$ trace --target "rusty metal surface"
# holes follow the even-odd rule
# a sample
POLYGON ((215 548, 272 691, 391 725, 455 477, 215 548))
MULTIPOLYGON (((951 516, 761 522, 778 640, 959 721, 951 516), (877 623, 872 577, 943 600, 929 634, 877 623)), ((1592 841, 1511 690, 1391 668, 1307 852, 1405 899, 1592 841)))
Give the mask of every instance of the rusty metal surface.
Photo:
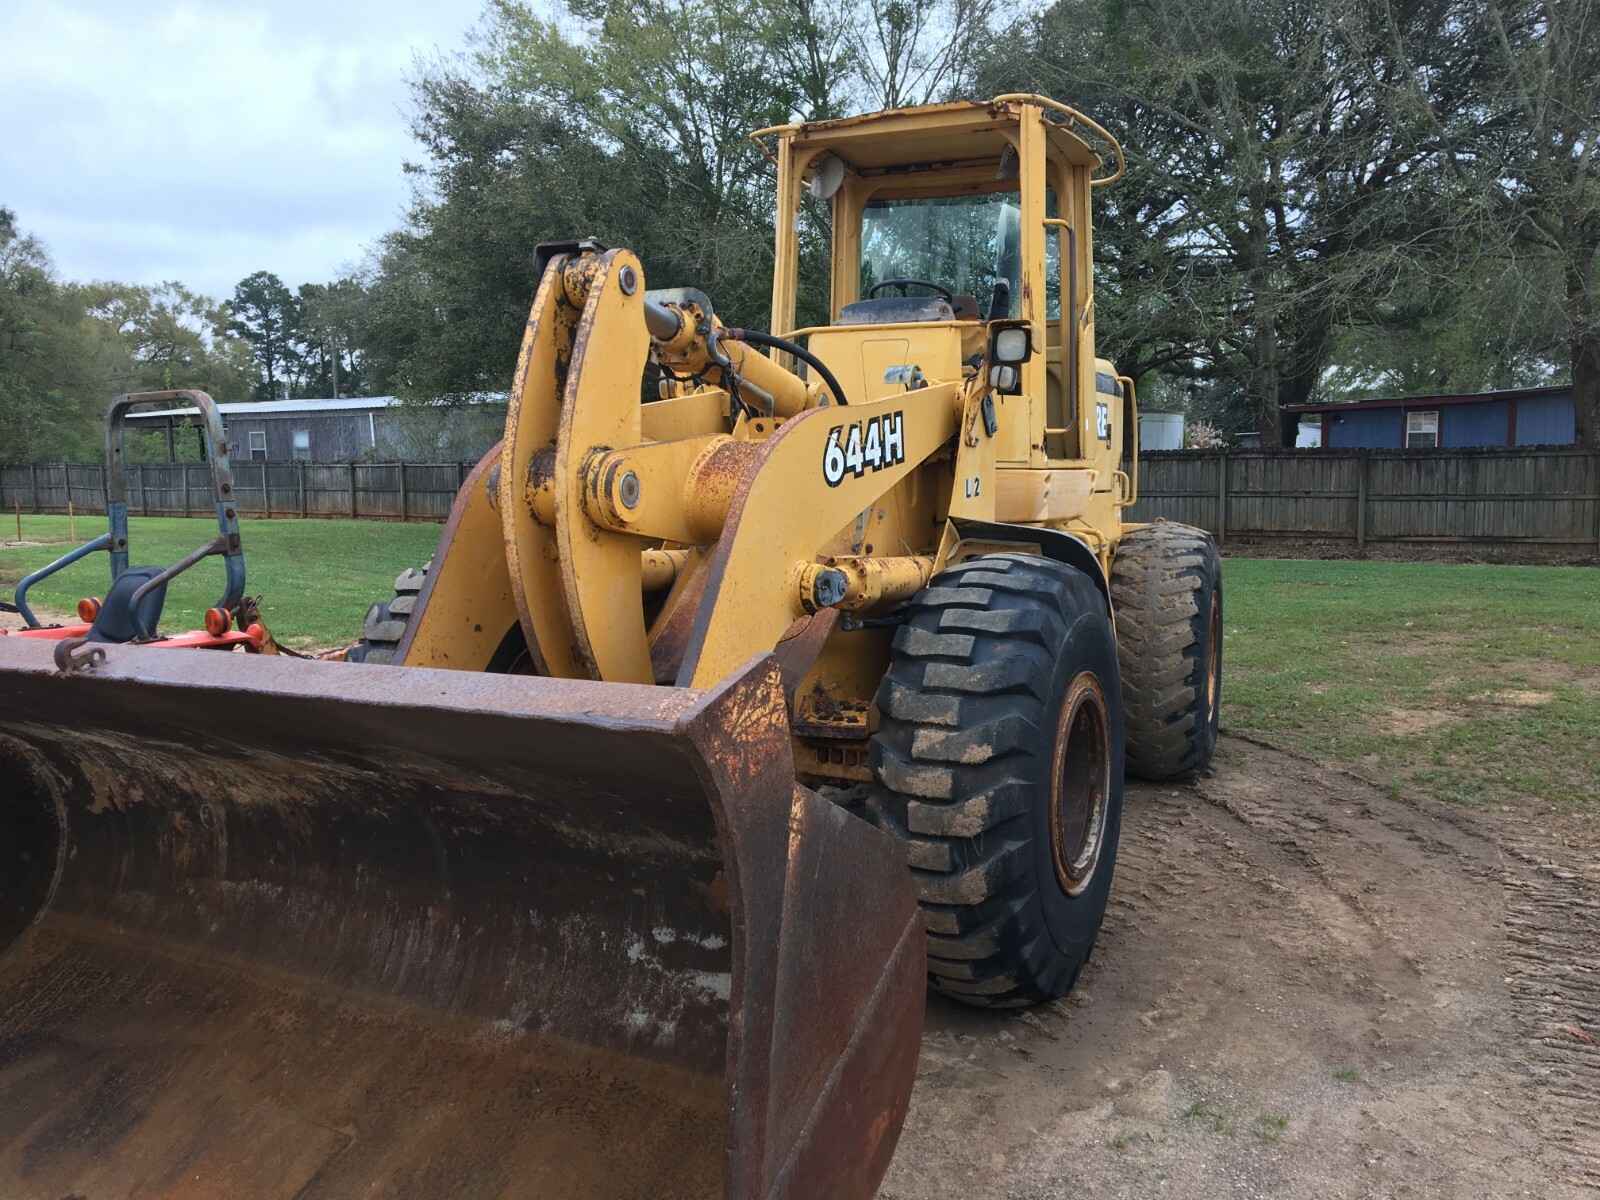
POLYGON ((684 482, 684 505, 691 527, 698 535, 697 544, 711 545, 722 536, 733 496, 761 466, 765 442, 742 441, 727 437, 712 440, 690 466, 684 482))
POLYGON ((581 309, 569 300, 562 278, 567 258, 560 255, 548 265, 534 298, 509 395, 499 477, 498 512, 510 585, 528 652, 539 674, 567 678, 586 677, 575 658, 571 626, 554 561, 557 553, 552 512, 534 520, 535 498, 530 492, 536 457, 555 446, 560 422, 560 400, 569 368, 576 322, 581 309))
POLYGON ((44 642, 0 641, 0 1193, 10 1200, 156 1197, 871 1196, 892 1152, 914 1073, 921 1019, 923 938, 908 878, 891 843, 875 830, 795 784, 777 664, 761 658, 711 692, 425 670, 361 671, 339 664, 113 646, 92 672, 59 677, 44 642))
POLYGON ((795 690, 802 679, 811 671, 828 640, 837 628, 841 615, 838 609, 831 609, 798 618, 779 641, 774 651, 779 663, 785 694, 792 706, 795 690))
POLYGON ((568 268, 568 288, 579 266, 585 274, 586 300, 573 337, 569 368, 560 397, 554 484, 555 559, 541 564, 546 575, 557 574, 568 617, 577 678, 649 684, 653 677, 641 603, 640 545, 636 538, 604 529, 592 520, 586 504, 586 470, 590 455, 613 447, 638 445, 642 441, 639 387, 650 344, 637 284, 641 271, 637 258, 626 250, 614 250, 568 268), (633 290, 624 285, 630 272, 636 283, 633 290))
POLYGON ((500 466, 503 442, 492 447, 471 471, 458 492, 394 655, 392 663, 482 672, 492 664, 513 630, 519 632, 519 613, 514 598, 500 519, 494 507, 499 493, 487 483, 500 466))
POLYGON ((706 578, 705 565, 706 551, 696 548, 691 553, 664 605, 653 622, 649 633, 651 658, 655 681, 659 684, 672 684, 680 668, 698 606, 703 596, 706 578))

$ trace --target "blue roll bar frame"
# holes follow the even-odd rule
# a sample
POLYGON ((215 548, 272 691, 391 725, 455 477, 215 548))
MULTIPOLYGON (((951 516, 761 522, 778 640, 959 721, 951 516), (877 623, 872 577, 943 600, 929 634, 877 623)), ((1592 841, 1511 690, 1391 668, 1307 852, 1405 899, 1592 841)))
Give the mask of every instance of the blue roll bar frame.
MULTIPOLYGON (((126 417, 134 408, 154 404, 194 404, 202 423, 211 472, 218 536, 152 582, 164 583, 206 556, 223 555, 225 570, 225 590, 216 607, 234 612, 245 593, 246 569, 234 497, 230 459, 222 419, 214 400, 204 391, 186 389, 118 395, 109 406, 106 442, 108 532, 27 576, 16 586, 15 606, 30 630, 42 627, 26 603, 26 591, 41 580, 99 550, 109 550, 113 583, 129 566, 129 546, 125 438, 126 417)), ((155 631, 140 627, 135 614, 136 629, 141 640, 155 637, 155 631)))

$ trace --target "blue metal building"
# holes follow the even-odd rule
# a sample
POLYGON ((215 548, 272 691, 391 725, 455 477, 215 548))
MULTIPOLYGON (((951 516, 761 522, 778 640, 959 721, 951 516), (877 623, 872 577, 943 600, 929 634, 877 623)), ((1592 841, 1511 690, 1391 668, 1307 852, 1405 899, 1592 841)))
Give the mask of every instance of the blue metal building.
POLYGON ((1321 415, 1323 448, 1419 449, 1525 445, 1572 445, 1575 439, 1574 410, 1570 385, 1462 395, 1388 398, 1332 404, 1286 406, 1286 411, 1306 416, 1321 415))

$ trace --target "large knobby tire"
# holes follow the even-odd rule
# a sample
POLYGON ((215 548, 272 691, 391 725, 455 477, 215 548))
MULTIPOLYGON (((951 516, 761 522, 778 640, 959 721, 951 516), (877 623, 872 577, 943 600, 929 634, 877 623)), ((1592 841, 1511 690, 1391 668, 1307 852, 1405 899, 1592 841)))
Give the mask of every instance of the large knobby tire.
POLYGON ((972 560, 942 572, 914 598, 894 639, 891 665, 876 697, 882 724, 872 743, 872 765, 880 786, 868 802, 870 814, 904 846, 928 930, 928 976, 934 988, 970 1004, 1000 1008, 1054 1000, 1068 991, 1090 955, 1106 907, 1120 830, 1123 770, 1121 702, 1114 629, 1097 583, 1078 570, 1033 554, 1003 553, 972 560))
POLYGON ((1220 561, 1215 542, 1205 531, 1180 524, 1161 522, 1132 531, 1122 538, 1113 561, 1109 587, 1115 609, 1123 693, 1128 774, 1151 780, 1171 780, 1208 768, 1215 752, 1219 720, 1223 621, 1220 561))
POLYGON ((397 577, 394 584, 395 594, 389 601, 373 603, 364 619, 362 641, 346 652, 346 661, 374 664, 391 664, 405 632, 431 563, 431 559, 421 570, 408 568, 397 577))
MULTIPOLYGON (((345 652, 345 662, 394 665, 398 648, 415 613, 415 608, 432 564, 432 559, 420 570, 408 568, 397 577, 394 584, 395 594, 391 601, 373 603, 364 620, 362 641, 345 652)), ((509 630, 484 669, 487 673, 534 674, 534 668, 519 624, 509 630)))

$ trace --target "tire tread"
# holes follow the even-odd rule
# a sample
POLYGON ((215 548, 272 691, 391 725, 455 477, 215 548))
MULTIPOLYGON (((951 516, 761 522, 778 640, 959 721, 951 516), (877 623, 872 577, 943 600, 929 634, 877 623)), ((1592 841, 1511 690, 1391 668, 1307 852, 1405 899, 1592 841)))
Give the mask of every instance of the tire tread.
POLYGON ((1215 744, 1202 717, 1206 663, 1190 652, 1200 641, 1199 623, 1210 620, 1197 599, 1210 581, 1219 578, 1216 546, 1207 532, 1189 526, 1163 521, 1130 532, 1122 538, 1113 561, 1109 585, 1115 613, 1123 693, 1128 772, 1146 779, 1170 781, 1208 767, 1215 744))
POLYGON ((1073 615, 1107 610, 1094 580, 1053 560, 1018 552, 986 556, 949 568, 914 598, 894 639, 892 662, 876 696, 882 724, 873 741, 873 766, 880 786, 868 803, 869 816, 904 848, 929 933, 928 967, 930 986, 963 1002, 989 1007, 1008 1007, 1056 998, 1068 990, 1084 962, 1063 963, 1044 925, 1035 879, 1034 811, 1040 743, 1053 737, 1054 716, 1047 712, 1058 654, 1073 615))

